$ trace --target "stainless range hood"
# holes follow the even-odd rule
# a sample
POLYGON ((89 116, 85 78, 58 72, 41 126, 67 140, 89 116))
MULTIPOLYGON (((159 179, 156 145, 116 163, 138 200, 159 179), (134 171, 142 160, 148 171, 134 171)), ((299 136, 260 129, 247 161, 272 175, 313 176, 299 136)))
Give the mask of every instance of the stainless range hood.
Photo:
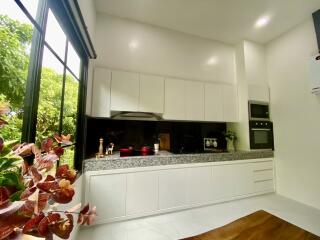
POLYGON ((123 111, 119 112, 112 112, 111 117, 112 119, 121 120, 136 120, 153 121, 157 121, 162 120, 162 116, 159 114, 148 112, 134 112, 126 111, 123 111))

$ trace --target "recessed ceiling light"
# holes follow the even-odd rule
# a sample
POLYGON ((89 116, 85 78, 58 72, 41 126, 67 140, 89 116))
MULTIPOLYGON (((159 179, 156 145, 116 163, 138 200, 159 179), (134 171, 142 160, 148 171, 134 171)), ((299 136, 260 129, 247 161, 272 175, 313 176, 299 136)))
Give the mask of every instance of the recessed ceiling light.
POLYGON ((208 59, 207 64, 208 65, 213 65, 217 64, 218 60, 217 57, 212 57, 208 59))
POLYGON ((136 40, 132 40, 131 42, 130 40, 129 47, 132 51, 133 50, 137 49, 139 45, 139 44, 136 40))
POLYGON ((255 24, 255 28, 260 28, 266 26, 270 21, 270 17, 268 16, 265 16, 261 17, 257 20, 255 24))

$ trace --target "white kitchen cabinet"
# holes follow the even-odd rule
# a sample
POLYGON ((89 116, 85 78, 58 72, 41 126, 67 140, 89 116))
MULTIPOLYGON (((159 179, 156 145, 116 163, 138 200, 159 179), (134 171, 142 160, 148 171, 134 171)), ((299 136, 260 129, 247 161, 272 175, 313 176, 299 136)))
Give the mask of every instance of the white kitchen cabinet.
POLYGON ((248 87, 248 100, 254 101, 269 102, 269 87, 266 85, 259 85, 249 84, 248 87))
POLYGON ((138 111, 139 105, 139 73, 128 72, 120 71, 112 71, 111 90, 111 110, 116 111, 138 111))
POLYGON ((254 177, 253 168, 252 164, 248 163, 250 164, 238 164, 234 165, 234 177, 235 191, 235 195, 238 196, 244 195, 251 194, 254 192, 254 177))
POLYGON ((202 167, 188 168, 187 171, 187 200, 188 204, 200 204, 208 202, 210 202, 212 199, 213 194, 212 189, 213 191, 212 184, 212 168, 213 167, 210 166, 206 167, 202 167))
POLYGON ((179 207, 186 205, 186 169, 172 169, 159 172, 159 209, 167 209, 179 207))
POLYGON ((223 101, 223 111, 224 121, 227 122, 235 122, 239 121, 238 108, 238 97, 236 85, 222 85, 223 101))
POLYGON ((93 205, 91 206, 96 206, 99 212, 97 216, 97 222, 98 222, 125 216, 126 214, 125 210, 126 194, 126 174, 115 174, 113 175, 96 175, 90 176, 88 183, 88 191, 86 197, 86 201, 93 205))
POLYGON ((203 121, 204 119, 204 83, 200 82, 190 81, 185 81, 185 86, 186 116, 186 120, 195 120, 203 121))
POLYGON ((140 91, 139 106, 139 110, 140 112, 144 112, 163 113, 164 109, 164 78, 159 76, 144 74, 140 74, 140 91))
POLYGON ((205 120, 208 121, 213 121, 222 122, 224 121, 223 114, 223 99, 222 94, 223 94, 222 90, 222 86, 221 84, 207 83, 205 85, 205 120))
POLYGON ((94 77, 92 87, 92 99, 91 116, 96 117, 110 117, 110 97, 111 75, 111 71, 107 69, 101 68, 95 68, 94 73, 94 77))
POLYGON ((234 173, 233 169, 234 169, 233 165, 220 165, 216 166, 212 166, 212 174, 213 178, 212 183, 213 194, 213 198, 215 201, 220 200, 229 199, 233 196, 235 191, 234 186, 234 182, 233 177, 234 173))
POLYGON ((149 172, 141 172, 131 173, 127 174, 127 186, 126 209, 126 214, 129 215, 145 213, 156 211, 158 208, 158 173, 154 171, 149 172))
POLYGON ((180 79, 167 78, 165 81, 165 108, 163 117, 166 119, 175 120, 185 120, 186 118, 185 111, 186 107, 185 96, 185 81, 180 79))

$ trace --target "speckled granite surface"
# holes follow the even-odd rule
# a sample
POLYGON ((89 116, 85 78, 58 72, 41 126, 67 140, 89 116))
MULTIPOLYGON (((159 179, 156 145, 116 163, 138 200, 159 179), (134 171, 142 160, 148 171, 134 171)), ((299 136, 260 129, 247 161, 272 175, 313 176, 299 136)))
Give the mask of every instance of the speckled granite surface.
POLYGON ((273 151, 242 151, 231 153, 212 153, 190 154, 173 154, 165 151, 161 151, 156 155, 149 156, 127 157, 120 157, 118 153, 112 156, 107 157, 99 159, 91 158, 93 159, 88 159, 83 162, 83 172, 90 171, 106 170, 119 169, 141 167, 145 167, 167 165, 183 164, 194 163, 217 162, 222 161, 242 160, 264 158, 269 158, 274 156, 273 151))

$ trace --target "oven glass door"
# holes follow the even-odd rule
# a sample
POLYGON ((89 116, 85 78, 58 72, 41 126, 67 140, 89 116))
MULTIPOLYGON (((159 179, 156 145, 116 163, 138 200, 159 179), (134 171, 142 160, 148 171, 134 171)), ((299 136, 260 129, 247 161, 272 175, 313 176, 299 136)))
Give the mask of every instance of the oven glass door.
POLYGON ((273 137, 273 133, 272 126, 271 127, 265 128, 250 128, 250 145, 251 149, 274 149, 273 137))
POLYGON ((253 119, 259 120, 260 119, 269 119, 269 107, 268 105, 258 104, 251 103, 250 106, 250 118, 253 119))

